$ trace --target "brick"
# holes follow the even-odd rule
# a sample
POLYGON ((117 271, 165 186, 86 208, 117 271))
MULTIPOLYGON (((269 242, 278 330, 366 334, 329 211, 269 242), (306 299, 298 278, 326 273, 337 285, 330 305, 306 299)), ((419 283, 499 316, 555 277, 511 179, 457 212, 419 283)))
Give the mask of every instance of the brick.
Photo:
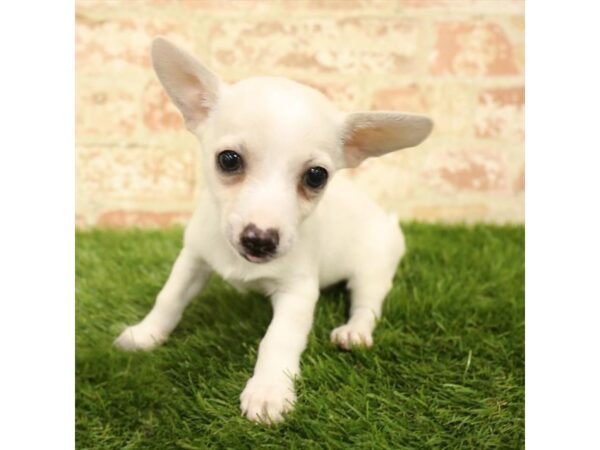
POLYGON ((80 214, 76 214, 75 219, 75 228, 78 229, 84 229, 88 226, 87 221, 84 216, 80 214))
POLYGON ((123 77, 119 83, 114 83, 114 78, 110 74, 100 73, 86 75, 78 73, 76 87, 76 133, 79 138, 98 140, 121 140, 129 138, 141 124, 142 119, 138 102, 141 92, 140 81, 133 76, 138 75, 135 71, 132 75, 123 77))
POLYGON ((430 106, 428 100, 424 94, 421 86, 415 83, 407 85, 381 89, 374 93, 372 103, 372 109, 379 110, 386 110, 409 111, 423 113, 427 111, 430 106))
POLYGON ((126 228, 130 227, 151 228, 164 228, 176 225, 183 226, 188 222, 191 216, 190 212, 183 211, 156 212, 129 210, 115 210, 102 213, 97 221, 96 226, 103 228, 126 228))
POLYGON ((102 145, 115 146, 132 145, 153 148, 193 148, 197 145, 191 134, 186 131, 180 113, 171 102, 151 70, 135 69, 131 67, 123 70, 118 82, 114 83, 115 75, 105 72, 77 74, 76 97, 76 140, 79 145, 102 145))
POLYGON ((311 87, 319 91, 329 99, 341 109, 347 111, 351 111, 360 109, 360 102, 361 98, 360 87, 356 84, 331 81, 317 81, 301 78, 295 78, 296 81, 311 87))
POLYGON ((149 52, 152 39, 159 35, 163 36, 181 45, 191 48, 190 38, 179 22, 169 22, 155 18, 139 17, 106 19, 78 12, 76 16, 75 31, 75 46, 76 66, 78 71, 101 67, 106 71, 120 68, 129 65, 150 69, 151 65, 149 52))
POLYGON ((472 191, 492 193, 507 192, 508 188, 508 173, 506 158, 502 153, 490 150, 470 150, 461 149, 436 152, 432 152, 425 165, 423 176, 429 185, 442 193, 449 194, 472 191))
POLYGON ((524 0, 397 0, 397 6, 403 13, 420 12, 439 15, 440 14, 456 13, 475 15, 484 14, 505 15, 524 14, 524 0))
POLYGON ((146 86, 144 90, 142 102, 143 108, 143 122, 147 129, 154 131, 175 130, 182 129, 184 125, 182 117, 180 113, 172 103, 163 88, 158 81, 152 80, 146 86))
POLYGON ((395 110, 423 114, 432 118, 434 122, 434 134, 445 137, 452 136, 466 137, 473 134, 474 107, 477 90, 470 83, 460 82, 426 83, 410 83, 380 88, 373 93, 371 109, 378 110, 395 110))
POLYGON ((395 7, 395 2, 388 0, 292 0, 288 0, 283 3, 284 8, 295 11, 299 10, 314 11, 350 12, 357 11, 363 13, 368 10, 379 12, 391 10, 395 7))
MULTIPOLYGON (((309 77, 297 76, 292 75, 287 77, 297 82, 313 88, 319 91, 335 104, 341 109, 347 111, 352 111, 361 108, 362 91, 362 87, 357 83, 333 80, 318 79, 316 80, 309 77)), ((233 84, 247 77, 232 77, 225 74, 222 78, 226 83, 233 84)))
POLYGON ((255 74, 281 74, 286 71, 307 72, 326 74, 354 74, 377 73, 392 74, 415 71, 420 38, 418 25, 411 21, 399 19, 352 18, 311 18, 289 21, 276 20, 242 21, 230 20, 218 22, 211 31, 210 40, 211 67, 224 72, 234 66, 237 70, 255 74))
POLYGON ((399 0, 398 3, 401 8, 429 9, 437 9, 443 7, 463 8, 467 6, 473 7, 473 0, 399 0))
POLYGON ((379 203, 386 205, 393 205, 398 202, 398 198, 405 198, 411 195, 412 191, 415 186, 414 177, 409 165, 405 163, 404 155, 400 151, 380 158, 373 158, 365 160, 359 167, 345 170, 341 172, 345 178, 349 179, 379 203))
POLYGON ((414 206, 411 216, 413 220, 431 222, 472 222, 486 220, 490 212, 489 206, 484 203, 473 203, 475 204, 458 205, 441 204, 414 206))
POLYGON ((137 201, 146 200, 172 202, 177 201, 188 201, 193 198, 195 179, 194 157, 191 151, 167 151, 137 148, 102 147, 78 148, 78 188, 90 201, 128 200, 137 201))
POLYGON ((522 165, 518 175, 515 179, 513 183, 513 191, 516 193, 524 192, 525 190, 525 169, 522 165))
POLYGON ((239 11, 257 13, 263 13, 270 12, 277 8, 277 4, 271 1, 259 0, 153 0, 155 4, 162 5, 177 4, 191 11, 210 12, 234 12, 239 11))
POLYGON ((499 23, 480 20, 481 21, 445 22, 438 24, 436 42, 430 72, 434 75, 494 76, 520 75, 522 71, 522 65, 516 55, 509 35, 499 23))
POLYGON ((523 140, 524 136, 524 87, 494 89, 488 89, 481 92, 478 98, 478 103, 475 112, 476 122, 475 120, 476 136, 483 138, 498 138, 523 140))

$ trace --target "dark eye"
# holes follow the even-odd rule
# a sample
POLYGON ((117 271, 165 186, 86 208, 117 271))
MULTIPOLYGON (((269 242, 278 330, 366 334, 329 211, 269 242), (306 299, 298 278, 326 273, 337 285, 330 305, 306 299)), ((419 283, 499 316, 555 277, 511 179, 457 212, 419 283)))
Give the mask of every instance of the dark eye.
POLYGON ((242 167, 242 158, 239 154, 234 151, 230 150, 226 150, 221 152, 217 155, 217 161, 219 166, 222 171, 230 173, 239 171, 242 167))
POLYGON ((328 178, 328 174, 327 170, 322 167, 310 167, 305 173, 303 178, 304 184, 313 189, 318 189, 322 187, 326 184, 328 178))

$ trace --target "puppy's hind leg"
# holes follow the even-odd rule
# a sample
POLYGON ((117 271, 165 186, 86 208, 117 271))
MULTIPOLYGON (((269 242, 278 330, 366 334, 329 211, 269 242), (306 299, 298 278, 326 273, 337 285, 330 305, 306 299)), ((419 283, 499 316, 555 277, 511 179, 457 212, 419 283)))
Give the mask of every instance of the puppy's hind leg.
POLYGON ((194 257, 185 247, 180 253, 173 267, 167 282, 157 297, 154 307, 141 322, 124 330, 114 343, 116 347, 125 350, 149 350, 164 342, 179 322, 186 306, 200 291, 204 286, 210 275, 210 270, 204 262, 194 257))
POLYGON ((331 333, 331 341, 343 349, 349 350, 353 347, 360 346, 371 347, 373 343, 372 333, 381 314, 384 300, 392 285, 392 281, 399 262, 405 251, 403 235, 394 220, 388 236, 387 245, 374 247, 364 259, 367 263, 357 268, 357 272, 348 280, 348 287, 351 292, 351 300, 350 317, 346 324, 336 328, 331 333))
POLYGON ((348 350, 357 346, 371 347, 373 343, 372 333, 381 314, 382 307, 385 297, 391 286, 391 279, 388 277, 384 277, 379 274, 365 274, 349 280, 348 286, 351 291, 351 300, 350 317, 346 324, 336 328, 331 333, 331 341, 343 349, 348 350))

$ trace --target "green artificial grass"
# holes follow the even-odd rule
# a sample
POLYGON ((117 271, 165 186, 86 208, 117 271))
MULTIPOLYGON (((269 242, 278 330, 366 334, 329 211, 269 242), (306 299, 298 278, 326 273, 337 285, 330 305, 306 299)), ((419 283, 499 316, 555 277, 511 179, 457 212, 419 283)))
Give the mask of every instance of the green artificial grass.
POLYGON ((138 322, 148 311, 166 279, 181 245, 182 231, 78 231, 76 244, 76 443, 78 449, 263 449, 345 449, 419 449, 423 448, 516 449, 524 446, 524 227, 409 225, 404 226, 408 247, 374 335, 373 349, 345 353, 329 344, 329 331, 344 322, 349 296, 340 288, 323 292, 317 308, 314 327, 302 360, 302 379, 297 383, 298 399, 295 410, 283 424, 269 428, 240 417, 239 395, 252 372, 257 348, 271 317, 269 301, 257 294, 240 294, 216 277, 187 310, 179 327, 165 345, 150 353, 123 353, 111 348, 112 341, 126 325, 138 322))

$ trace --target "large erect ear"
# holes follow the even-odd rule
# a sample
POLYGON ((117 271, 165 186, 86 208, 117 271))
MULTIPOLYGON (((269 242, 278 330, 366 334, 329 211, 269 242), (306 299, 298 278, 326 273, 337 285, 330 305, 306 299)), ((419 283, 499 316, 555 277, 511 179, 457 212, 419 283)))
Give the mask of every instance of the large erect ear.
POLYGON ((433 122, 428 117, 395 112, 366 112, 362 113, 353 113, 346 116, 342 135, 344 155, 347 167, 357 167, 365 158, 379 156, 397 150, 418 145, 428 136, 433 126, 433 122))
POLYGON ((220 82, 217 77, 192 56, 177 47, 162 37, 153 39, 151 53, 153 66, 158 77, 172 101, 176 105, 183 115, 187 128, 193 130, 206 118, 217 101, 220 82))

